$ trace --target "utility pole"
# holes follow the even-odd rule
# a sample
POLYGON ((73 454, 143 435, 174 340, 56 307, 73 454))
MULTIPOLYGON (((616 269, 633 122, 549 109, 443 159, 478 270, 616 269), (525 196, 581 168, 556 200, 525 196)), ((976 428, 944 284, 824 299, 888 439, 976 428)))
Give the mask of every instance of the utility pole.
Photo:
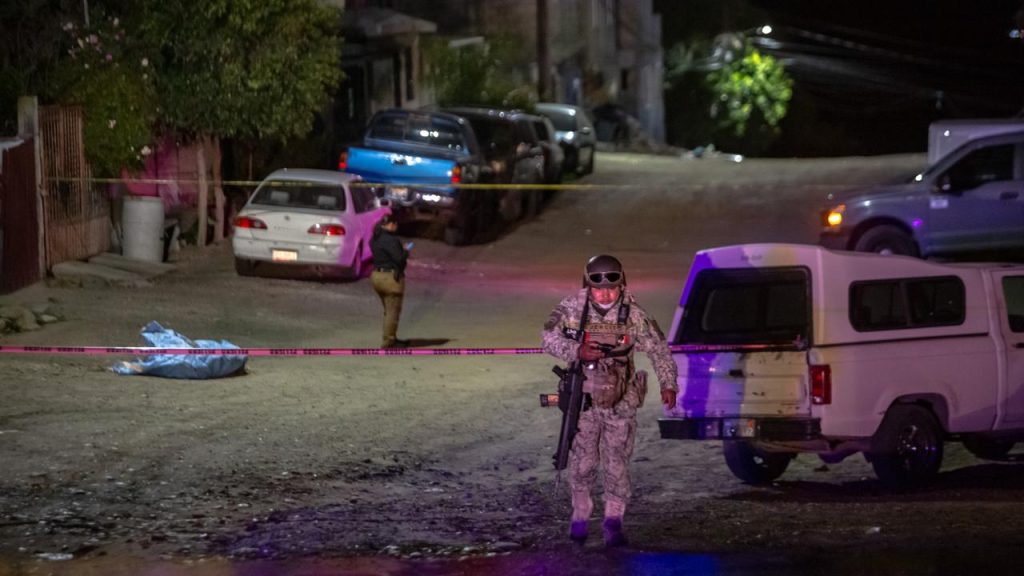
POLYGON ((548 19, 547 0, 536 0, 536 18, 537 52, 538 79, 537 88, 539 101, 544 101, 548 100, 548 86, 549 62, 548 39, 548 19))

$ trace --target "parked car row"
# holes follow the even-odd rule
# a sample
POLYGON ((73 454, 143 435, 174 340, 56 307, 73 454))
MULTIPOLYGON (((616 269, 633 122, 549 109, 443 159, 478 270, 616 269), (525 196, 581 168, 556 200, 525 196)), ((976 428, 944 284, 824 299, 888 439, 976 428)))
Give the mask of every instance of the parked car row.
POLYGON ((501 227, 538 213, 546 196, 542 185, 561 183, 565 170, 587 173, 593 169, 593 129, 582 110, 566 105, 538 105, 539 114, 485 107, 457 107, 436 111, 418 111, 394 109, 378 112, 370 121, 360 146, 349 147, 339 158, 338 169, 384 184, 381 195, 392 202, 396 215, 401 222, 430 222, 442 227, 445 242, 455 245, 484 241, 495 236, 501 227), (491 184, 516 186, 495 189, 477 188, 459 188, 459 184, 491 184))

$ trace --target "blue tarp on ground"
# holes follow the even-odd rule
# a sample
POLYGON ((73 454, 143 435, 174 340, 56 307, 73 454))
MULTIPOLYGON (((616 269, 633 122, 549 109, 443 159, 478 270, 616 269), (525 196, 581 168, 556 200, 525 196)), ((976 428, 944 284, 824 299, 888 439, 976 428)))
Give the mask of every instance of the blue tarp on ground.
MULTIPOLYGON (((243 369, 247 360, 247 355, 153 355, 131 362, 120 362, 111 367, 112 371, 124 375, 147 375, 181 379, 207 379, 223 377, 233 374, 243 369)), ((237 349, 237 346, 227 341, 201 340, 192 340, 170 329, 165 328, 153 320, 142 329, 141 334, 149 346, 165 348, 237 349)))

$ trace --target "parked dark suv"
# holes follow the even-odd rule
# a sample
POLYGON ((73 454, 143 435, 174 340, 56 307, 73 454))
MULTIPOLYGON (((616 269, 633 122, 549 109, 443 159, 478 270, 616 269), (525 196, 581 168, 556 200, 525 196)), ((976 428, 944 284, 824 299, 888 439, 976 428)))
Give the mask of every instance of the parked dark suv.
MULTIPOLYGON (((544 151, 535 132, 529 115, 521 112, 487 108, 467 107, 448 108, 444 111, 460 116, 467 120, 471 125, 486 161, 490 164, 493 174, 490 181, 502 184, 540 184, 544 182, 544 151)), ((498 195, 497 210, 503 221, 510 222, 538 211, 542 193, 538 190, 517 190, 504 190, 498 195)))

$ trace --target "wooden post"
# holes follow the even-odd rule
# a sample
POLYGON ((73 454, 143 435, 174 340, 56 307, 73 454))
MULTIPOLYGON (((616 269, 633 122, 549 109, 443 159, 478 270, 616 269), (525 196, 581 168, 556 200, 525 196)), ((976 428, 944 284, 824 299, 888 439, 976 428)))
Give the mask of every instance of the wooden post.
POLYGON ((216 215, 215 226, 214 242, 219 244, 225 237, 225 197, 222 186, 221 157, 221 151, 219 138, 212 138, 211 143, 213 155, 213 163, 212 168, 216 215))
POLYGON ((35 165, 35 177, 38 242, 38 256, 39 278, 46 278, 46 228, 45 224, 43 174, 42 157, 42 138, 40 132, 39 120, 38 99, 34 96, 19 97, 18 104, 18 137, 24 139, 32 138, 33 142, 35 165))
POLYGON ((207 223, 208 195, 206 169, 205 149, 206 137, 199 139, 195 144, 197 159, 197 169, 199 185, 197 204, 198 228, 196 242, 198 247, 204 247, 207 243, 207 223))

